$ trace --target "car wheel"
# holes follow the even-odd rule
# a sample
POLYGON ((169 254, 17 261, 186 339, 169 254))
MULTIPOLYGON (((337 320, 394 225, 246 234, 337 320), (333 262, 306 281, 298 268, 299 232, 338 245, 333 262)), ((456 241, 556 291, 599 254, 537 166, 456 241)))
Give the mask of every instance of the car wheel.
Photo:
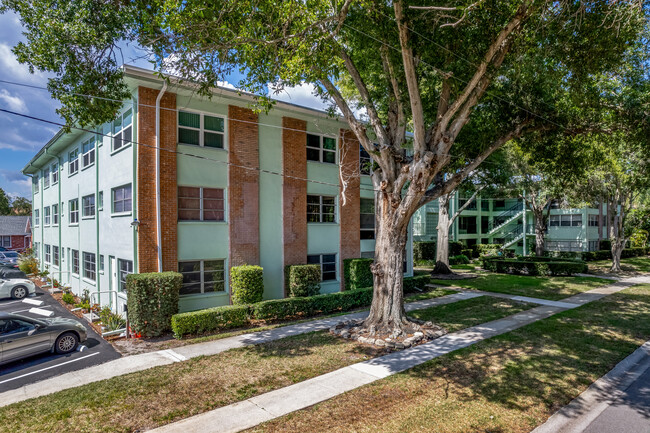
POLYGON ((64 354, 69 353, 75 350, 79 342, 79 339, 76 334, 68 332, 61 335, 56 339, 55 344, 55 351, 59 354, 64 354))
POLYGON ((28 289, 24 286, 17 286, 12 289, 11 293, 11 297, 15 299, 22 299, 26 297, 28 293, 28 289))

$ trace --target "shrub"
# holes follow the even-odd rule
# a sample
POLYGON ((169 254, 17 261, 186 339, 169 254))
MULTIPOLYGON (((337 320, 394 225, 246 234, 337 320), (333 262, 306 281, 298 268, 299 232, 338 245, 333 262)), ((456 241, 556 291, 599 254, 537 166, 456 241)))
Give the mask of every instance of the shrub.
POLYGON ((200 334, 211 331, 228 329, 246 326, 249 322, 250 318, 250 306, 246 305, 239 305, 235 306, 225 306, 212 308, 191 312, 182 313, 173 315, 171 321, 171 328, 176 338, 181 338, 185 335, 192 334, 200 334))
POLYGON ((20 270, 26 274, 38 274, 39 270, 38 268, 39 264, 37 259, 32 256, 25 256, 20 257, 18 264, 20 270))
POLYGON ((126 326, 126 322, 124 318, 117 314, 113 313, 109 306, 108 308, 107 306, 102 308, 99 314, 100 320, 102 324, 106 329, 106 331, 113 331, 125 328, 126 326))
POLYGON ((579 261, 563 261, 541 260, 484 259, 483 265, 486 270, 499 273, 516 274, 522 274, 534 276, 543 275, 571 275, 575 273, 579 273, 586 272, 587 268, 586 263, 579 261))
POLYGON ((424 260, 435 260, 436 256, 436 242, 432 241, 425 242, 413 242, 413 253, 415 261, 424 260))
POLYGON ((67 292, 62 295, 62 300, 67 304, 71 305, 75 303, 75 298, 73 294, 69 292, 67 292))
POLYGON ((474 257, 474 250, 472 249, 464 249, 462 250, 461 251, 461 255, 465 255, 467 258, 471 258, 474 257))
POLYGON ((604 240, 600 240, 599 250, 611 250, 611 241, 607 239, 602 239, 604 240))
POLYGON ((356 258, 358 259, 344 259, 344 270, 345 290, 355 289, 369 287, 373 285, 373 275, 371 270, 371 266, 374 260, 372 259, 356 258))
POLYGON ((264 291, 263 272, 263 268, 259 266, 244 265, 242 266, 231 267, 230 275, 232 294, 232 300, 233 304, 238 305, 248 304, 262 301, 264 291))
POLYGON ((461 254, 461 252, 465 247, 463 243, 459 241, 451 241, 453 242, 449 242, 449 256, 456 256, 461 254))
POLYGON ((288 282, 288 291, 290 297, 300 297, 317 295, 320 291, 321 271, 320 266, 316 265, 290 265, 285 268, 286 277, 288 282))
POLYGON ((649 233, 647 230, 641 229, 636 229, 630 238, 630 243, 631 247, 636 248, 645 247, 648 241, 649 233))
POLYGON ((458 255, 449 257, 449 264, 452 265, 469 264, 470 262, 469 258, 465 255, 462 254, 458 255))
POLYGON ((129 274, 126 280, 128 313, 130 325, 133 331, 146 337, 157 336, 171 329, 171 317, 178 312, 179 292, 182 285, 182 274, 174 272, 129 274))

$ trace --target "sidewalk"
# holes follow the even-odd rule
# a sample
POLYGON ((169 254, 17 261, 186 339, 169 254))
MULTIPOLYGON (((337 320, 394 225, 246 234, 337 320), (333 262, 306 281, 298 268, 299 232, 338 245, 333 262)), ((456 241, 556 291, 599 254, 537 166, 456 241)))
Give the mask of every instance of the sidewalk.
POLYGON ((356 364, 280 389, 160 427, 151 431, 162 433, 180 433, 217 431, 222 433, 237 432, 324 401, 346 392, 406 370, 443 355, 472 345, 478 342, 525 326, 571 308, 575 308, 641 283, 650 283, 650 277, 633 277, 613 284, 576 295, 557 303, 565 305, 544 305, 507 317, 446 335, 431 342, 356 364))

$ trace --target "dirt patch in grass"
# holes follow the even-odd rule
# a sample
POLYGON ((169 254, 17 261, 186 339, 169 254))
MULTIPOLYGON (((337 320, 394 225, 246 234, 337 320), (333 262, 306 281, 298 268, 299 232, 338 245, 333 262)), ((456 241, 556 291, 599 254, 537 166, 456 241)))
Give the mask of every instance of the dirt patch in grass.
POLYGON ((496 274, 481 274, 477 279, 456 281, 452 282, 433 279, 431 283, 447 286, 451 285, 464 288, 510 294, 552 300, 558 300, 611 283, 613 281, 600 278, 590 277, 537 277, 516 275, 496 274))
MULTIPOLYGON (((650 338, 650 285, 636 287, 573 310, 568 311, 426 363, 411 370, 360 388, 310 408, 282 417, 251 430, 257 432, 351 432, 529 432, 650 338)), ((640 412, 648 409, 639 407, 640 412)))

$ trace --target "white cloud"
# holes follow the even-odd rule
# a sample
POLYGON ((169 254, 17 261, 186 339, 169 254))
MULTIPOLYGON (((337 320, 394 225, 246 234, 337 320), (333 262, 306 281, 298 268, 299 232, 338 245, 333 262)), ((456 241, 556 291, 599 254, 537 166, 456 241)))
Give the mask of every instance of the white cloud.
POLYGON ((23 113, 27 113, 28 111, 27 107, 24 100, 19 96, 15 96, 5 89, 0 89, 0 100, 4 102, 10 110, 11 110, 23 113))
POLYGON ((315 86, 312 84, 303 82, 302 84, 294 87, 286 87, 280 91, 277 90, 277 87, 270 83, 268 86, 271 92, 273 99, 319 110, 326 110, 330 105, 315 94, 315 86))
POLYGON ((28 67, 18 62, 9 45, 5 43, 0 43, 0 67, 2 67, 4 73, 10 76, 12 80, 20 82, 36 82, 43 83, 45 80, 45 76, 39 72, 31 74, 28 67))
POLYGON ((0 170, 0 174, 6 181, 3 188, 9 196, 15 197, 20 196, 29 198, 31 195, 31 187, 32 183, 30 178, 15 170, 0 170))

